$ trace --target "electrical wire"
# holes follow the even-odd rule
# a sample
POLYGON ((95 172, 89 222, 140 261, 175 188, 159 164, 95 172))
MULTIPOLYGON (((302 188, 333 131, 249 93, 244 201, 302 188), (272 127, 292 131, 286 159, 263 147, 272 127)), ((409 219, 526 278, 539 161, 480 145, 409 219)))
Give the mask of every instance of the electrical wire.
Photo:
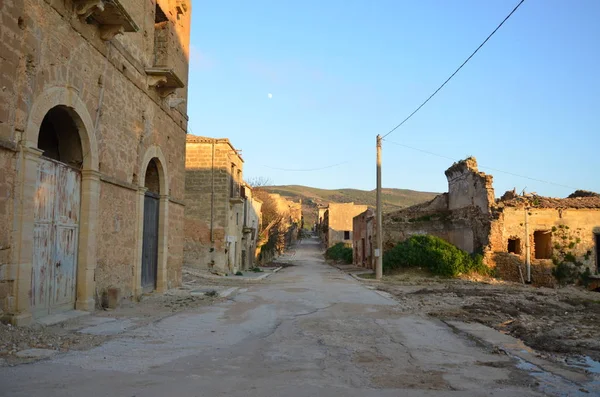
MULTIPOLYGON (((479 165, 478 168, 485 169, 513 176, 530 180, 543 183, 557 186, 574 190, 578 190, 578 188, 554 182, 544 180, 527 176, 505 171, 490 167, 484 166, 479 165)), ((392 144, 403 147, 413 150, 428 154, 434 156, 455 161, 460 161, 451 157, 439 154, 407 145, 399 143, 386 140, 386 142, 392 144)))
POLYGON ((426 104, 457 74, 466 64, 486 43, 499 29, 516 11, 521 5, 525 0, 521 0, 516 6, 504 19, 492 32, 477 48, 452 74, 445 82, 418 107, 407 117, 400 123, 382 137, 382 139, 386 137, 400 127, 406 122, 414 115, 426 104))

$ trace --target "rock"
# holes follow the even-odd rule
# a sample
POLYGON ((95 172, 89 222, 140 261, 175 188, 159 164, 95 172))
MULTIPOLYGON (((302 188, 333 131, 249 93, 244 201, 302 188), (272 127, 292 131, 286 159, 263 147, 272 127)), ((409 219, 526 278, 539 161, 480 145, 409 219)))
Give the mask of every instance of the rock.
POLYGON ((58 352, 56 350, 46 349, 39 349, 33 348, 35 349, 29 349, 20 351, 15 354, 17 357, 24 358, 38 358, 38 359, 50 357, 58 352))

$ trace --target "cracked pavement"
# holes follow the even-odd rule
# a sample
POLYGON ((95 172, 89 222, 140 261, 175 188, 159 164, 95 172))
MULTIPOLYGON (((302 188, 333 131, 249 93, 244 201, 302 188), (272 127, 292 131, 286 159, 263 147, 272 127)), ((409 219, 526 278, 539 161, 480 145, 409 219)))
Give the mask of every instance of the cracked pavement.
POLYGON ((249 285, 246 291, 218 304, 191 309, 129 331, 88 351, 72 351, 34 364, 0 368, 0 396, 213 396, 218 395, 239 396, 484 396, 542 395, 534 391, 532 378, 517 368, 508 356, 491 352, 467 338, 456 334, 447 325, 428 317, 402 313, 397 302, 369 289, 351 277, 324 263, 317 240, 303 240, 288 261, 294 265, 274 274, 264 283, 249 285))

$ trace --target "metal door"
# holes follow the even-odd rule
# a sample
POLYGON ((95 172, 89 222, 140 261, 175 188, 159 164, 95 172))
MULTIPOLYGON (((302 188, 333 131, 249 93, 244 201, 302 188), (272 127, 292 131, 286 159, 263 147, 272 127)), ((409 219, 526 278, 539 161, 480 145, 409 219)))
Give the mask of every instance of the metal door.
POLYGON ((75 298, 79 215, 80 203, 80 172, 62 163, 42 158, 38 167, 36 191, 34 206, 34 225, 33 256, 31 284, 31 304, 35 315, 42 315, 63 310, 73 309, 75 298))
POLYGON ((156 286, 158 253, 158 235, 159 213, 159 199, 158 195, 146 191, 144 201, 144 213, 143 236, 142 263, 142 288, 146 291, 154 290, 156 286))

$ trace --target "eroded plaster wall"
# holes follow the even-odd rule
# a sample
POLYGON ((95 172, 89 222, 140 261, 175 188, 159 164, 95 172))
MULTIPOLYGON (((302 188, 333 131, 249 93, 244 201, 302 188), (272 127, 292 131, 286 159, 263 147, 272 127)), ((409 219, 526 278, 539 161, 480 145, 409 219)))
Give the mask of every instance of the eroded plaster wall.
POLYGON ((493 176, 478 171, 476 158, 471 157, 454 164, 444 172, 448 181, 448 209, 453 210, 473 206, 478 207, 482 213, 488 213, 495 200, 494 190, 492 186, 493 176))
MULTIPOLYGON (((557 281, 552 275, 553 263, 551 258, 541 259, 536 258, 536 243, 534 235, 537 231, 546 233, 550 235, 550 256, 560 259, 564 259, 564 253, 570 253, 594 274, 597 270, 597 252, 595 242, 595 235, 600 233, 600 209, 552 208, 530 208, 528 212, 530 251, 532 267, 532 278, 536 284, 545 285, 554 285, 557 281)), ((503 278, 515 281, 520 281, 519 266, 523 274, 525 270, 526 242, 527 237, 525 233, 525 208, 504 207, 496 220, 492 223, 489 247, 486 251, 486 264, 497 268, 498 274, 503 278), (518 246, 518 253, 509 253, 509 239, 514 241, 510 248, 514 251, 518 246)))

